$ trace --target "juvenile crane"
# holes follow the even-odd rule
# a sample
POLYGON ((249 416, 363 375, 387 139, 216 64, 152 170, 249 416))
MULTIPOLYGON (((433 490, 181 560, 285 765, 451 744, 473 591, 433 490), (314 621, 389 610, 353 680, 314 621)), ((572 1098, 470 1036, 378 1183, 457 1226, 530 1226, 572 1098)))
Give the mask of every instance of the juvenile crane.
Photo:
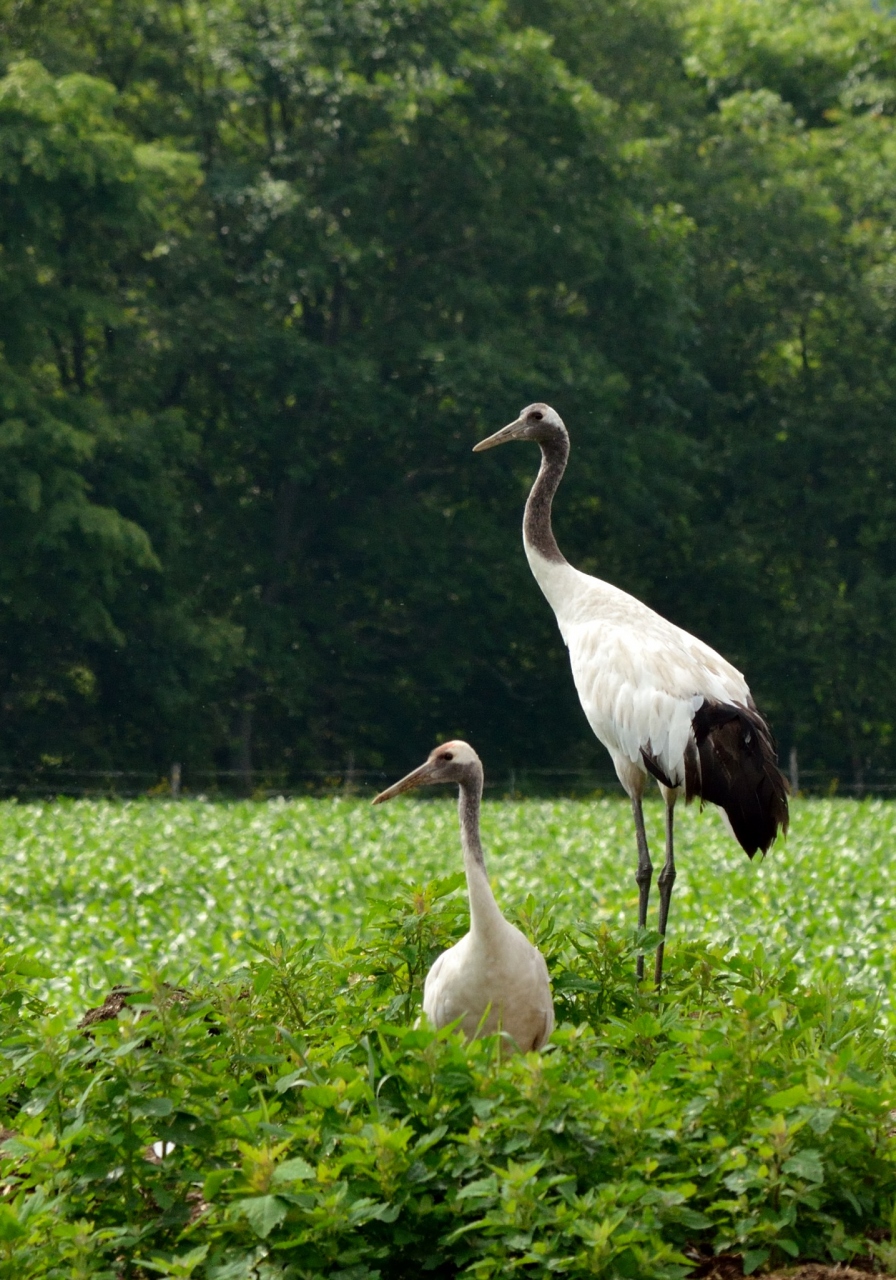
POLYGON ((458 783, 461 840, 470 906, 470 930, 460 941, 437 958, 425 980, 423 1010, 436 1029, 458 1020, 468 1039, 503 1030, 523 1052, 543 1047, 554 1028, 554 1014, 546 962, 540 952, 501 913, 489 884, 479 830, 479 821, 484 769, 475 751, 464 741, 452 741, 433 749, 425 763, 379 794, 372 803, 377 804, 421 785, 458 783))
MULTIPOLYGON (((787 786, 777 764, 775 745, 769 726, 758 711, 742 674, 710 647, 668 621, 624 591, 573 568, 559 550, 551 525, 552 502, 569 460, 569 437, 561 417, 547 404, 535 403, 524 409, 516 420, 474 446, 476 453, 515 440, 532 440, 541 448, 541 465, 525 507, 523 534, 525 553, 534 576, 554 611, 569 654, 577 694, 593 732, 610 753, 618 778, 631 800, 638 850, 639 926, 645 928, 652 872, 642 813, 642 796, 649 775, 657 780, 665 801, 665 862, 659 876, 659 933, 664 940, 674 880, 673 818, 675 801, 683 792, 687 803, 695 797, 719 806, 733 835, 750 857, 769 848, 779 830, 786 831, 788 823, 787 786)), ((664 947, 662 940, 656 952, 655 983, 661 983, 664 947)), ((637 973, 643 979, 644 959, 638 956, 637 973)))

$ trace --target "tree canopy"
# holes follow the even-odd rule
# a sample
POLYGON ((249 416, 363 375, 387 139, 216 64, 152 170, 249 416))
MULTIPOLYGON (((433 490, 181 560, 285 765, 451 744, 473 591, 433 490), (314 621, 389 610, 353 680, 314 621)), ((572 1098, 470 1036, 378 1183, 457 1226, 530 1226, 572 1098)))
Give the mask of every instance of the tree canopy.
POLYGON ((61 760, 84 767, 234 766, 244 771, 411 762, 440 735, 469 736, 490 766, 589 764, 601 756, 576 704, 561 642, 522 556, 518 528, 535 452, 474 459, 469 447, 536 398, 552 402, 569 424, 574 452, 555 510, 560 542, 572 562, 634 592, 744 668, 785 749, 796 744, 805 763, 862 777, 896 763, 896 403, 894 233, 896 222, 896 20, 860 0, 505 0, 218 0, 207 6, 89 0, 1 0, 0 18, 0 522, 5 552, 0 570, 0 756, 6 764, 61 760))

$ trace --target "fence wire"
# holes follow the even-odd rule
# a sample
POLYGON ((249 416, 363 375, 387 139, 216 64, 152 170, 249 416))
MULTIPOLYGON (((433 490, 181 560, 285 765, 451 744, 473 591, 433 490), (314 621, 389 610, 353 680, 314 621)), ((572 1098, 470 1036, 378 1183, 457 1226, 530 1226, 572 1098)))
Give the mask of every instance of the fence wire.
MULTIPOLYGON (((372 795, 397 779, 401 770, 363 769, 351 765, 313 770, 278 770, 194 769, 176 762, 166 771, 150 769, 82 769, 70 766, 47 764, 35 767, 0 766, 0 798, 12 799, 81 798, 191 798, 222 799, 352 795, 372 795)), ((510 797, 567 796, 575 798, 620 793, 619 784, 609 761, 606 768, 581 769, 516 766, 486 774, 486 790, 510 797)), ((792 776, 792 791, 801 795, 888 796, 896 795, 896 771, 871 771, 858 782, 829 770, 801 769, 792 776)))

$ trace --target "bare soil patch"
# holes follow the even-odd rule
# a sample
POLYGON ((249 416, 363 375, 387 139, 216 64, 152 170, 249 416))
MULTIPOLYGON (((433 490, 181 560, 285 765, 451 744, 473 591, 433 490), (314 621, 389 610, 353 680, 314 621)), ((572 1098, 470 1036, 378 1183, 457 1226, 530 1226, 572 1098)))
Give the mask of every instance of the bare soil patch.
MULTIPOLYGON (((855 1259, 852 1265, 834 1265, 811 1262, 772 1272, 762 1272, 756 1280, 888 1280, 888 1274, 877 1270, 872 1258, 855 1259)), ((722 1254, 703 1259, 690 1274, 691 1280, 740 1280, 744 1275, 741 1254, 722 1254)))
POLYGON ((766 1274, 762 1280, 888 1280, 885 1273, 854 1266, 833 1266, 824 1264, 810 1263, 785 1270, 766 1274))

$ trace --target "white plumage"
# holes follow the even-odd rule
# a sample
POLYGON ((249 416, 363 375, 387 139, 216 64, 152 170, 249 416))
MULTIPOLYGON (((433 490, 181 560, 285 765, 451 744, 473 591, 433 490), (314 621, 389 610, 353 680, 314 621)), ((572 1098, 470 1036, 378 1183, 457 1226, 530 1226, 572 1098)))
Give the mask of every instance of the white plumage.
POLYGON ((747 706, 751 694, 742 674, 706 644, 671 623, 632 596, 565 563, 552 563, 526 541, 525 549, 532 572, 555 613, 566 646, 579 699, 594 733, 608 750, 624 786, 632 768, 646 779, 648 771, 641 751, 648 753, 677 788, 685 786, 685 751, 694 734, 693 717, 706 700, 747 706))
POLYGON ((437 957, 425 980, 423 1006, 425 1014, 437 1029, 458 1020, 467 1038, 503 1031, 522 1051, 542 1048, 554 1028, 554 1015, 547 968, 542 954, 501 913, 489 884, 479 832, 479 813, 483 782, 482 764, 468 743, 453 741, 436 748, 424 764, 376 797, 375 804, 418 786, 450 782, 458 783, 461 839, 470 906, 470 930, 458 943, 437 957))
MULTIPOLYGON (((643 824, 642 795, 649 775, 657 779, 666 802, 666 860, 659 878, 660 898, 659 933, 664 936, 674 880, 673 811, 679 793, 720 805, 727 824, 748 855, 767 849, 778 832, 787 828, 786 784, 777 766, 773 737, 753 701, 743 675, 714 650, 618 588, 574 569, 558 549, 551 525, 552 500, 565 469, 569 451, 568 433, 558 414, 546 404, 532 404, 515 421, 475 446, 476 452, 519 438, 540 444, 542 463, 527 502, 524 523, 524 547, 532 572, 553 609, 568 650, 577 693, 590 726, 611 755, 619 779, 631 798, 638 845, 639 927, 645 927, 652 870, 643 824)), ((655 980, 658 985, 662 974, 663 942, 657 949, 655 980)), ((643 956, 638 959, 638 975, 643 977, 643 956)))

